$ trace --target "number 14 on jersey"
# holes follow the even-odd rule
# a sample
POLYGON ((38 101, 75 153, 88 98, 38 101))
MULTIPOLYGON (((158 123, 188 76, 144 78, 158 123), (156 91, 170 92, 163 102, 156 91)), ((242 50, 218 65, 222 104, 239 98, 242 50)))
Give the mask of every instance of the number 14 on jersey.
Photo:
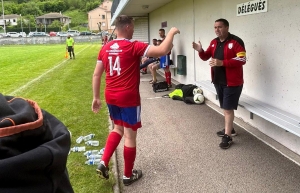
POLYGON ((111 56, 108 57, 109 62, 110 74, 110 76, 113 76, 113 71, 117 71, 117 74, 119 77, 121 69, 120 66, 120 57, 118 56, 116 57, 114 63, 113 62, 113 57, 111 56))

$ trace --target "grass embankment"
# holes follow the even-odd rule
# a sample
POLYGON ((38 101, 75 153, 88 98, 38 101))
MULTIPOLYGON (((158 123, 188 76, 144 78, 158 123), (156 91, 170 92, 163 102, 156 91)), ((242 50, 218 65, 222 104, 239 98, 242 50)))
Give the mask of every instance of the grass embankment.
MULTIPOLYGON (((108 133, 108 116, 107 109, 104 102, 102 110, 98 114, 94 114, 91 110, 92 94, 92 77, 100 44, 79 44, 75 45, 76 60, 64 59, 65 49, 65 45, 34 45, 8 46, 0 47, 0 51, 1 71, 0 69, 1 94, 8 95, 19 96, 33 100, 37 102, 41 108, 49 112, 63 122, 72 133, 72 143, 71 148, 77 145, 75 141, 77 137, 92 133, 96 134, 95 140, 100 140, 100 146, 92 148, 86 146, 87 150, 96 149, 101 149, 105 144, 106 137, 108 133)), ((99 179, 95 173, 96 166, 91 166, 83 164, 86 160, 82 153, 70 153, 67 165, 71 182, 76 193, 109 193, 113 192, 112 187, 115 182, 113 177, 108 181, 99 179)))

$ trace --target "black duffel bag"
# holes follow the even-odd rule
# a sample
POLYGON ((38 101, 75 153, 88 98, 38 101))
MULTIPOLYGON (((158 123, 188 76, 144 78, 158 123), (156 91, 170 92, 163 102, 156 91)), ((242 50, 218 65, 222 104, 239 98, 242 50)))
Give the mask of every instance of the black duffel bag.
POLYGON ((161 92, 168 91, 169 89, 168 85, 166 81, 160 81, 162 82, 153 83, 152 88, 153 86, 153 91, 156 92, 161 92))
POLYGON ((73 193, 66 167, 67 159, 71 143, 70 134, 65 125, 52 115, 39 107, 37 103, 31 100, 9 96, 4 96, 0 93, 0 193, 73 193))

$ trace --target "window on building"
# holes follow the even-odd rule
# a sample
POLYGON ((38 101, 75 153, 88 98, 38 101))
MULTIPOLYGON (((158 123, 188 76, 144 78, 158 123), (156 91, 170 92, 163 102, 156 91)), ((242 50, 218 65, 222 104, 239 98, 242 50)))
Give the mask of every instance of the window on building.
POLYGON ((16 22, 15 18, 14 20, 13 18, 13 22, 16 22))
POLYGON ((105 19, 105 15, 102 15, 102 19, 105 19))

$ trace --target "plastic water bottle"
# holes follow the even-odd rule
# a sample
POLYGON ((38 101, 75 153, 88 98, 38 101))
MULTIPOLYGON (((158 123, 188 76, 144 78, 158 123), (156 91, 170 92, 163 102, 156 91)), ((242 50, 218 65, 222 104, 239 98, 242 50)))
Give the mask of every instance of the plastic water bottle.
POLYGON ((75 152, 81 152, 85 151, 85 146, 78 147, 76 146, 70 149, 72 150, 70 151, 75 152))
POLYGON ((87 141, 95 137, 95 134, 90 134, 83 137, 84 142, 85 141, 87 141))
POLYGON ((99 141, 90 141, 92 140, 88 141, 84 144, 91 146, 99 146, 99 141))
POLYGON ((101 159, 90 159, 86 161, 85 164, 90 165, 96 165, 100 164, 101 159))
POLYGON ((88 156, 92 155, 99 154, 99 151, 97 150, 91 150, 84 152, 84 156, 88 156))
POLYGON ((101 155, 105 154, 104 153, 105 148, 102 148, 99 152, 98 154, 101 155))
POLYGON ((102 157, 102 155, 97 154, 95 155, 91 155, 87 156, 87 159, 101 159, 102 157))
POLYGON ((83 140, 83 136, 81 136, 76 139, 76 143, 80 144, 83 140))

